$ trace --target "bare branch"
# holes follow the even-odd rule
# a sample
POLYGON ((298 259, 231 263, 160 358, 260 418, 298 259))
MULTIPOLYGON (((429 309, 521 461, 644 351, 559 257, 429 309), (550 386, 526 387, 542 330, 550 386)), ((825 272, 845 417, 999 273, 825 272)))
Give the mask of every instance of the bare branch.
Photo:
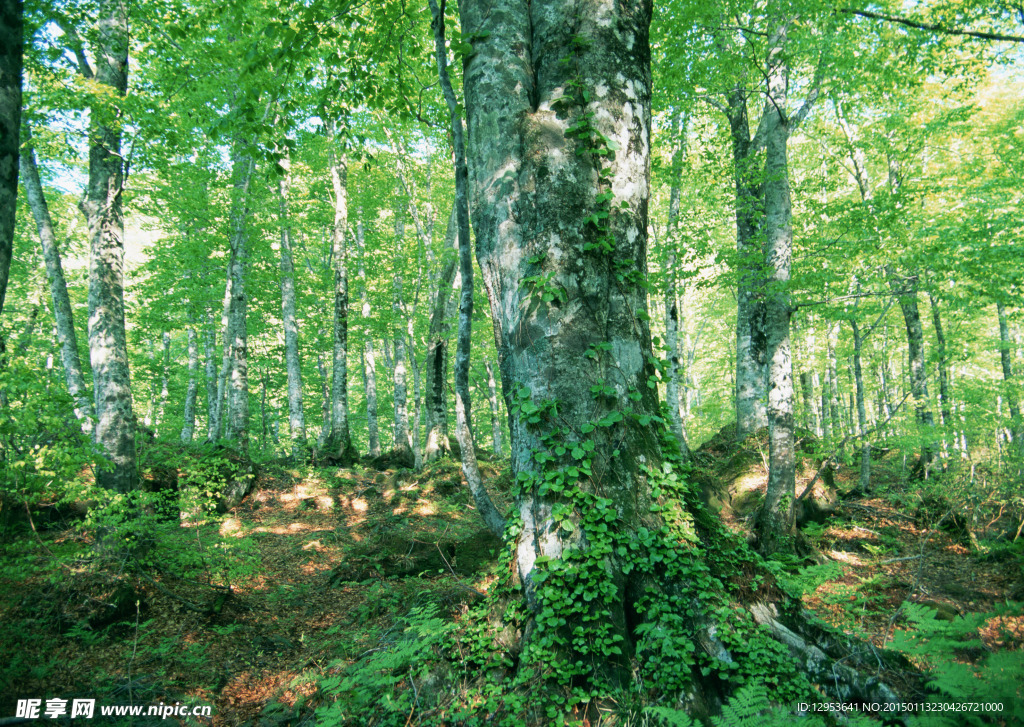
MULTIPOLYGON (((947 35, 962 36, 976 38, 984 40, 1024 43, 1024 36, 1012 35, 992 32, 978 31, 947 27, 937 24, 924 23, 906 18, 850 8, 840 8, 839 12, 875 20, 879 20, 929 32, 947 35)), ((1022 13, 1022 22, 1024 22, 1024 13, 1022 13)))

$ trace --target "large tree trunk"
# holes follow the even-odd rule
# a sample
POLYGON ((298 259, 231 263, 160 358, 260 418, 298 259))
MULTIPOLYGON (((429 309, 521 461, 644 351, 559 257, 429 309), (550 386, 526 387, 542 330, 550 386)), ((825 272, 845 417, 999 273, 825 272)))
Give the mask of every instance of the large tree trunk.
POLYGON ((791 196, 788 174, 787 150, 789 134, 789 121, 785 113, 789 80, 786 62, 782 57, 785 47, 786 32, 784 27, 776 32, 777 42, 769 62, 769 96, 764 113, 766 117, 765 136, 766 144, 764 188, 766 285, 765 292, 765 325, 768 369, 767 384, 769 435, 769 471, 765 498, 756 518, 757 547, 764 555, 791 548, 791 539, 795 526, 795 471, 794 392, 790 331, 792 310, 789 293, 792 255, 791 196))
POLYGON ((97 469, 97 482, 106 488, 121 493, 134 489, 137 483, 134 419, 125 329, 123 284, 124 262, 122 195, 125 173, 121 144, 120 114, 116 104, 127 92, 128 46, 128 12, 126 0, 101 0, 98 13, 99 45, 96 50, 95 83, 111 90, 93 101, 90 111, 89 134, 89 172, 87 186, 80 207, 87 221, 90 244, 89 282, 89 341, 97 420, 93 438, 110 464, 97 469))
POLYGON ((187 330, 188 376, 189 376, 184 405, 184 422, 181 434, 181 441, 186 444, 192 441, 195 427, 197 394, 198 390, 198 378, 199 358, 197 336, 194 326, 189 326, 187 330))
POLYGON ((357 225, 356 239, 359 255, 359 270, 361 305, 361 313, 364 326, 363 369, 364 388, 367 412, 368 438, 369 456, 378 457, 381 453, 379 433, 376 380, 376 365, 371 324, 371 307, 369 301, 365 269, 365 245, 361 209, 357 225))
MULTIPOLYGON (((477 249, 498 341, 503 387, 509 409, 517 530, 512 546, 526 608, 512 657, 531 691, 516 717, 531 717, 572 693, 577 704, 588 701, 595 722, 601 697, 632 684, 635 676, 694 711, 712 711, 728 688, 724 675, 748 645, 744 636, 725 642, 741 623, 763 625, 796 656, 799 669, 831 694, 872 694, 872 701, 897 701, 892 692, 860 677, 845 665, 810 641, 814 629, 800 619, 798 603, 763 585, 750 593, 751 573, 764 585, 771 579, 676 482, 667 430, 655 422, 660 410, 645 291, 651 82, 649 47, 650 3, 562 2, 462 0, 462 36, 476 38, 464 72, 477 249)), ((798 667, 779 652, 764 648, 774 677, 798 667)))
POLYGON ((332 377, 331 396, 331 433, 325 445, 333 462, 341 466, 349 466, 356 460, 357 454, 350 435, 347 376, 348 326, 347 238, 348 232, 347 159, 332 149, 330 153, 330 168, 334 200, 334 216, 332 228, 332 256, 334 268, 334 299, 332 377))
POLYGON ((306 444, 306 434, 303 404, 301 365, 299 350, 299 334, 296 316, 296 295, 291 233, 288 206, 288 198, 290 191, 290 159, 285 155, 279 162, 283 170, 278 186, 279 199, 280 249, 280 280, 285 349, 285 361, 287 377, 287 394, 289 414, 289 427, 292 458, 299 459, 306 444))
POLYGON ((23 9, 21 0, 0 0, 0 315, 2 315, 13 252, 19 168, 19 131, 21 124, 22 96, 23 38, 23 9))
POLYGON ((757 238, 763 217, 763 176, 750 132, 747 108, 746 90, 737 86, 727 95, 727 113, 731 135, 736 196, 737 255, 738 274, 737 291, 736 357, 736 403, 737 437, 741 438, 768 425, 766 393, 767 349, 763 302, 761 291, 763 284, 763 256, 757 238))
POLYGON ((21 175, 26 197, 38 230, 48 279, 62 363, 68 390, 75 403, 75 415, 81 422, 84 433, 91 434, 95 416, 93 401, 86 386, 79 354, 74 320, 56 237, 47 203, 42 188, 30 135, 26 126, 26 143, 21 152, 21 175))

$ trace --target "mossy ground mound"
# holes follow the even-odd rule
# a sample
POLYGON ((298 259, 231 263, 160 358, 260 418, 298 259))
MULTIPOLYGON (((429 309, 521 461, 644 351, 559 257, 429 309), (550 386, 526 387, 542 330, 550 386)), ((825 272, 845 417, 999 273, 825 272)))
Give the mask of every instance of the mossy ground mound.
MULTIPOLYGON (((734 425, 727 425, 693 453, 692 479, 700 488, 705 503, 721 515, 724 522, 735 531, 749 531, 749 521, 763 500, 768 480, 768 430, 764 428, 742 440, 736 438, 734 425)), ((818 441, 811 432, 799 431, 797 445, 796 494, 801 495, 820 469, 822 473, 814 484, 812 491, 797 503, 798 526, 810 521, 823 522, 834 509, 839 499, 831 465, 821 466, 827 454, 818 451, 818 441)))

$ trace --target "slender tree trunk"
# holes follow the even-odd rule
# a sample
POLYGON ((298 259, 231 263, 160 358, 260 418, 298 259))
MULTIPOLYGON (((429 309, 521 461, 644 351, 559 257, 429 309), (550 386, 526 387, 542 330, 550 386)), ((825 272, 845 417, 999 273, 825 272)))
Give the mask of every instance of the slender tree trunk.
POLYGON ((50 291, 57 334, 68 391, 75 403, 75 415, 81 422, 84 433, 91 434, 95 417, 93 401, 86 386, 79 354, 74 320, 56 237, 48 207, 43 191, 31 143, 31 137, 26 126, 26 143, 21 152, 21 176, 27 200, 38 230, 50 291))
POLYGON ((805 426, 809 431, 814 432, 816 436, 821 436, 820 426, 815 394, 815 389, 811 372, 804 371, 799 374, 803 402, 806 418, 805 426))
POLYGON ((171 336, 169 332, 165 331, 162 335, 162 349, 161 362, 162 366, 160 396, 154 423, 154 436, 158 436, 160 424, 163 422, 166 409, 166 404, 169 397, 170 357, 171 336))
POLYGON ((302 382, 298 324, 296 318, 296 292, 288 202, 290 190, 290 161, 286 154, 279 162, 284 171, 279 180, 280 268, 280 281, 285 347, 284 351, 287 377, 287 392, 289 415, 289 426, 292 458, 299 459, 306 444, 306 433, 303 403, 302 382))
POLYGON ((837 438, 844 437, 843 425, 840 414, 840 404, 836 355, 840 331, 838 323, 829 322, 827 333, 826 360, 826 383, 829 397, 827 406, 832 429, 832 435, 837 438))
POLYGON ((189 326, 187 330, 188 370, 189 377, 184 405, 184 423, 181 434, 181 441, 186 444, 192 441, 195 427, 197 395, 198 391, 198 379, 199 357, 197 335, 194 326, 189 326))
POLYGON ((222 358, 217 381, 217 389, 212 410, 208 436, 209 441, 214 441, 223 437, 226 408, 228 376, 230 372, 231 358, 231 343, 232 339, 231 328, 232 284, 232 265, 230 258, 226 270, 225 292, 223 300, 221 322, 222 358))
POLYGON ((675 254, 670 252, 666 274, 668 279, 666 295, 666 343, 669 352, 668 373, 666 384, 666 404, 669 416, 670 430, 678 442, 683 459, 689 459, 690 454, 680 411, 679 372, 680 367, 679 354, 679 310, 677 304, 675 265, 675 254))
POLYGON ((680 409, 680 394, 679 390, 680 370, 679 343, 680 323, 679 296, 677 292, 677 278, 675 249, 679 241, 677 232, 680 204, 683 161, 686 153, 687 120, 684 114, 677 110, 672 121, 673 150, 671 174, 669 208, 666 230, 667 243, 670 251, 666 267, 667 286, 665 300, 666 342, 669 355, 666 397, 671 431, 678 441, 681 453, 686 460, 690 457, 680 409))
POLYGON ((908 347, 908 355, 912 396, 915 407, 915 416, 922 440, 921 457, 913 469, 914 473, 926 477, 934 459, 934 419, 930 406, 927 386, 926 365, 923 330, 918 306, 916 277, 902 282, 897 281, 893 271, 887 268, 890 286, 899 303, 904 318, 908 347))
POLYGON ((425 387, 426 419, 426 442, 423 460, 428 463, 450 453, 451 448, 448 436, 448 422, 446 389, 448 361, 448 339, 450 332, 447 311, 458 261, 453 245, 457 244, 457 210, 453 207, 446 233, 444 251, 441 261, 442 269, 436 280, 436 293, 433 297, 430 324, 426 349, 425 387))
POLYGON ((230 302, 228 331, 230 336, 230 374, 227 384, 227 410, 225 440, 236 442, 243 451, 248 448, 249 400, 248 367, 247 307, 248 300, 245 290, 245 270, 247 262, 247 239, 248 197, 254 163, 251 157, 236 149, 233 155, 232 164, 233 185, 231 211, 230 302))
POLYGON ((347 161, 344 155, 337 154, 332 148, 330 155, 330 167, 334 200, 334 218, 332 228, 332 254, 334 269, 333 376, 331 391, 331 434, 326 445, 334 462, 341 466, 349 466, 358 458, 350 435, 347 374, 348 334, 348 289, 347 266, 348 204, 347 195, 347 161))
POLYGON ((939 398, 940 422, 943 427, 948 427, 952 426, 950 409, 952 402, 951 384, 948 366, 946 341, 941 320, 941 313, 939 309, 938 301, 930 291, 928 294, 936 337, 938 359, 937 363, 939 375, 939 398))
POLYGON ((369 301, 365 269, 365 247, 362 214, 360 209, 356 238, 359 255, 359 269, 361 305, 361 312, 364 325, 363 368, 364 388, 367 410, 368 440, 369 456, 378 458, 381 453, 379 434, 376 380, 376 366, 371 324, 371 307, 369 301))
POLYGON ((414 466, 414 457, 411 446, 407 399, 405 332, 405 323, 403 311, 403 279, 401 269, 401 256, 404 252, 403 247, 405 225, 404 214, 404 204, 400 203, 395 208, 395 247, 392 308, 394 335, 393 400, 394 406, 394 450, 398 458, 409 467, 414 466))
POLYGON ((85 194, 80 205, 87 221, 90 244, 89 282, 89 342, 97 421, 93 437, 109 463, 97 470, 97 482, 105 488, 122 493, 135 489, 137 482, 135 443, 135 430, 125 328, 123 284, 124 260, 122 193, 125 177, 119 116, 116 105, 127 92, 128 46, 128 10, 126 0, 101 0, 98 13, 99 45, 96 54, 95 80, 98 86, 110 88, 102 102, 96 99, 90 111, 89 136, 89 175, 85 194))
POLYGON ((928 294, 936 338, 937 365, 939 376, 939 402, 940 424, 942 431, 942 458, 948 458, 947 431, 951 430, 952 425, 951 416, 951 408, 952 400, 951 383, 948 366, 946 342, 942 325, 938 301, 930 290, 928 294))
POLYGON ((413 334, 413 320, 410 316, 408 323, 409 336, 408 340, 409 360, 409 367, 412 373, 413 383, 413 398, 414 402, 410 436, 414 460, 414 468, 417 472, 423 469, 423 460, 422 441, 420 435, 420 427, 422 415, 422 393, 420 377, 420 369, 415 352, 415 340, 413 334))
POLYGON ((23 31, 23 9, 21 0, 0 0, 0 316, 3 310, 13 252, 19 168, 19 131, 21 124, 23 52, 24 48, 23 31))
POLYGON ((209 311, 207 324, 204 334, 204 355, 206 394, 207 418, 207 441, 214 441, 218 435, 217 425, 218 391, 217 371, 215 358, 216 344, 216 332, 213 312, 209 311))
POLYGON ((317 356, 317 368, 321 378, 322 408, 321 406, 322 420, 322 425, 320 433, 317 440, 317 450, 320 451, 324 449, 327 440, 331 432, 331 402, 330 381, 322 353, 318 351, 317 356))
POLYGON ((470 413, 469 374, 473 303, 473 277, 469 209, 469 185, 464 126, 447 70, 447 55, 444 33, 444 9, 438 7, 436 0, 429 0, 432 12, 435 43, 435 54, 441 86, 449 109, 454 148, 456 192, 455 206, 457 214, 459 249, 459 269, 461 281, 458 331, 454 377, 455 381, 456 433, 460 448, 462 469, 478 511, 487 527, 497 536, 503 537, 506 523, 484 487, 476 456, 470 413))
POLYGON ((865 386, 862 365, 863 337, 856 319, 851 319, 850 323, 853 336, 854 349, 853 358, 854 379, 856 395, 857 414, 861 438, 861 456, 858 488, 862 495, 868 493, 870 486, 871 460, 871 447, 869 439, 865 434, 867 430, 867 420, 865 400, 865 386))
POLYGON ((1005 306, 1001 301, 997 301, 997 311, 1000 339, 1000 359, 1004 382, 1004 386, 1011 421, 1010 428, 1013 440, 1018 449, 1024 452, 1024 426, 1012 363, 1011 351, 1013 346, 1010 335, 1005 306))

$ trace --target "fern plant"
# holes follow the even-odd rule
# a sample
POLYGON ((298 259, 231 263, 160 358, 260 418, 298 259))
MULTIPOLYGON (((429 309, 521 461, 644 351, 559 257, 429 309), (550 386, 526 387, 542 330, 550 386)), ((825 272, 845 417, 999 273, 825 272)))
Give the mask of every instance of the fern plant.
POLYGON ((916 727, 955 727, 993 725, 1017 725, 1024 719, 1024 660, 1019 652, 1007 650, 990 653, 979 637, 979 629, 990 619, 1003 616, 1021 616, 1021 604, 999 605, 994 613, 961 615, 952 621, 936 620, 936 610, 920 604, 905 603, 904 612, 915 629, 896 633, 892 643, 893 647, 907 654, 924 658, 932 667, 929 686, 934 692, 928 702, 920 706, 920 710, 911 716, 910 724, 916 727), (984 655, 972 663, 965 663, 965 655, 979 653, 984 655))
MULTIPOLYGON (((794 710, 773 703, 765 685, 752 683, 738 690, 723 707, 721 714, 713 717, 710 723, 711 727, 792 727, 794 719, 794 710)), ((644 713, 650 727, 702 727, 701 723, 697 722, 684 711, 662 706, 647 707, 644 713)), ((873 724, 869 718, 855 712, 845 712, 842 724, 852 727, 866 727, 873 724)), ((809 714, 799 721, 800 727, 824 727, 827 723, 823 716, 809 714)))

